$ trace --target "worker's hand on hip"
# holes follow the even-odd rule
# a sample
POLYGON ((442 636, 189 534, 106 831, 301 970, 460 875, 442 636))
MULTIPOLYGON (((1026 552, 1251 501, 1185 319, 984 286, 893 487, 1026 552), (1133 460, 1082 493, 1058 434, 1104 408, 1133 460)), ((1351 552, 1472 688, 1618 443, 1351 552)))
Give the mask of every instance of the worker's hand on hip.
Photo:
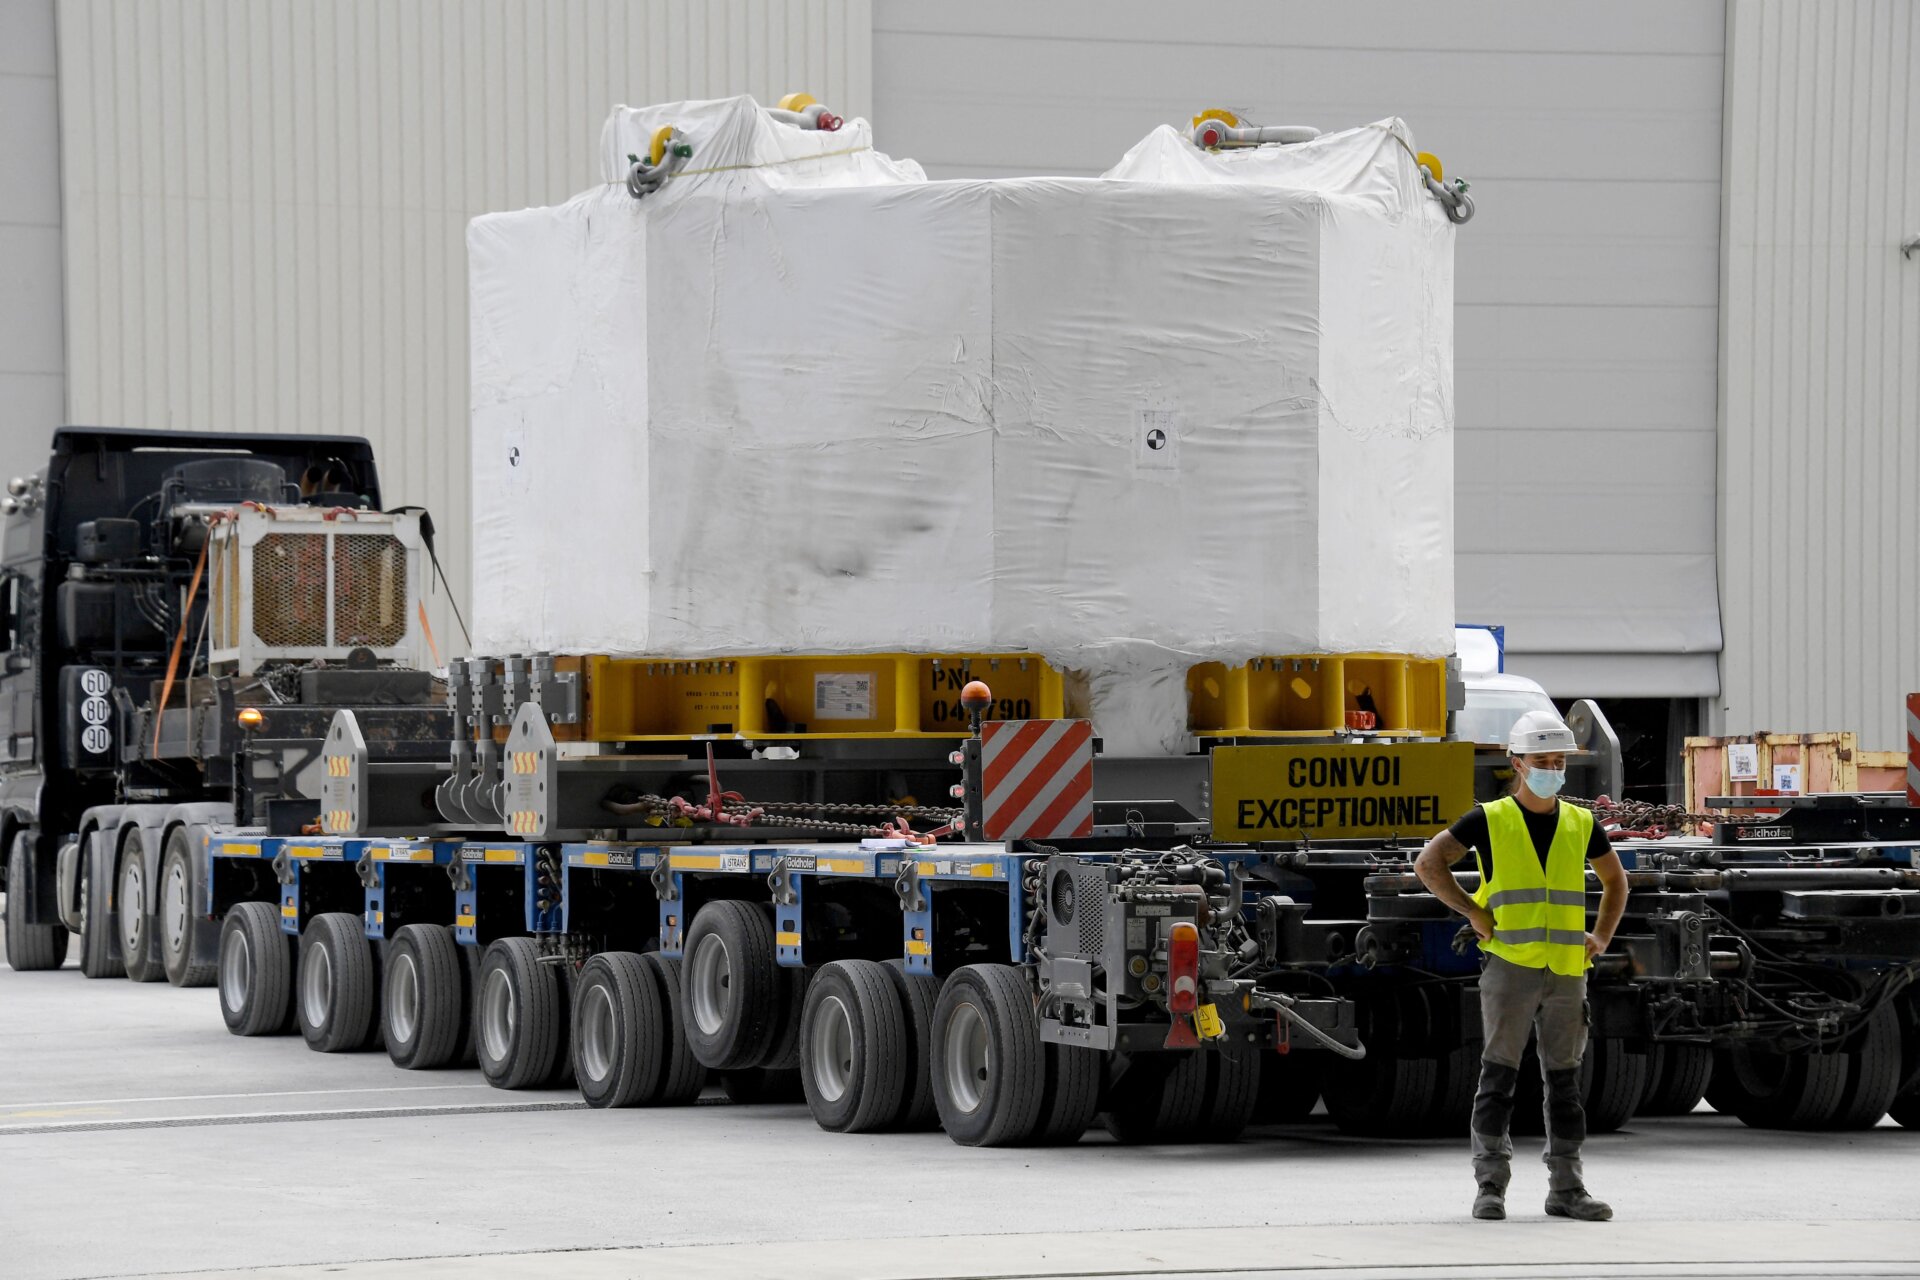
POLYGON ((1494 934, 1494 918, 1492 912, 1483 907, 1475 906, 1468 913, 1467 918, 1478 938, 1483 942, 1491 940, 1494 934))
POLYGON ((1587 958, 1591 960, 1606 951, 1610 942, 1601 940, 1591 933, 1586 933, 1585 938, 1585 949, 1587 958))

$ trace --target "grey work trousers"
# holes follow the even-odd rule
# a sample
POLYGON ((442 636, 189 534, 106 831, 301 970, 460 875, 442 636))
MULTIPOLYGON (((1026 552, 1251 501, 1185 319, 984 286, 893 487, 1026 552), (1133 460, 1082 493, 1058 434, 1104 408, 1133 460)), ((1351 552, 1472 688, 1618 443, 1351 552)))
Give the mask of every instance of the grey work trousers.
POLYGON ((1553 1191, 1571 1190, 1583 1186, 1580 1153, 1587 1132, 1578 1073, 1588 1036, 1585 976, 1568 977, 1544 968, 1521 966, 1489 953, 1479 982, 1484 1039, 1482 1070, 1471 1122, 1473 1162, 1478 1183, 1491 1183, 1504 1190, 1511 1176, 1512 1145, 1509 1131, 1519 1066, 1530 1029, 1534 1032, 1545 1085, 1544 1109, 1548 1141, 1544 1155, 1553 1191))

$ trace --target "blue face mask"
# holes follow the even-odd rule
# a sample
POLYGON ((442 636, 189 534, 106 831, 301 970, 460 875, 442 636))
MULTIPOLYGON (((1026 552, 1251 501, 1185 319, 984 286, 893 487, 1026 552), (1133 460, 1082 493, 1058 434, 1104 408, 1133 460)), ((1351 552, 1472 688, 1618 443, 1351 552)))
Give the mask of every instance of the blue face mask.
POLYGON ((1535 768, 1529 770, 1525 776, 1525 782, 1529 790, 1539 798, 1550 799, 1557 795, 1565 785, 1566 777, 1566 770, 1550 770, 1535 768))

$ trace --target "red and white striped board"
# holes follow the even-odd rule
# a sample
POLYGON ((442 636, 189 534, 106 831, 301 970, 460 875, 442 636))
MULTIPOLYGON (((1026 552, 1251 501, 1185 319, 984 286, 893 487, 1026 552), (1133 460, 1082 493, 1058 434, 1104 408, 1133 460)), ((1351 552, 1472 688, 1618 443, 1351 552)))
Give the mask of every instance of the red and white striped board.
POLYGON ((1908 751, 1907 784, 1909 804, 1920 809, 1920 693, 1908 694, 1906 702, 1906 722, 1908 751))
POLYGON ((989 721, 982 728, 983 829, 988 840, 1075 838, 1092 835, 1092 726, 1088 720, 989 721))

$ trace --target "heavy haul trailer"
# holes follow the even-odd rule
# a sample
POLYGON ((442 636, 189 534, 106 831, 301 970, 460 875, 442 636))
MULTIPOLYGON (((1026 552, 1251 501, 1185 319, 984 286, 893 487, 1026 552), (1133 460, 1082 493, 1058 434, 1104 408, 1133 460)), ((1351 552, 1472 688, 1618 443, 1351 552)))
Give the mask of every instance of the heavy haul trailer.
MULTIPOLYGON (((830 1128, 865 1128, 940 1118, 962 1142, 1071 1140, 1100 1109, 1114 1133, 1132 1140, 1233 1136, 1263 1103, 1271 1117, 1303 1114, 1320 1095, 1343 1128, 1362 1133, 1456 1132, 1465 1122, 1477 1069, 1476 961, 1456 947, 1458 923, 1410 872, 1417 839, 1227 842, 1235 827, 1284 802, 1256 799, 1247 778, 1298 779, 1291 804, 1338 812, 1337 760, 1403 803, 1418 767, 1439 771, 1417 819, 1429 827, 1464 806, 1471 749, 1463 744, 1228 746, 1183 761, 1088 761, 1094 777, 1145 801, 1098 800, 1080 837, 981 842, 984 797, 960 784, 966 842, 923 845, 899 837, 813 844, 753 824, 753 804, 727 804, 691 749, 667 760, 580 753, 551 732, 579 712, 579 687, 559 706, 524 705, 499 745, 486 804, 498 827, 541 839, 416 841, 369 837, 428 795, 474 797, 473 779, 449 789, 449 767, 373 763, 343 714, 331 735, 326 817, 362 834, 265 846, 243 839, 224 845, 235 865, 278 860, 285 900, 249 911, 311 947, 351 947, 358 996, 276 975, 264 1004, 293 1013, 318 1048, 365 1043, 384 998, 388 1049, 409 1066, 448 1060, 467 1024, 488 1079, 513 1088, 574 1076, 588 1100, 605 1105, 686 1099, 710 1067, 744 1097, 797 1064, 818 1119, 830 1128), (394 939, 397 922, 423 925, 378 997, 366 938, 394 939), (453 915, 411 914, 395 905, 400 884, 452 886, 453 915), (993 1062, 1035 1073, 1003 1096, 1001 1079, 965 1085, 993 1062), (636 814, 657 833, 637 840, 589 837, 636 814), (446 953, 431 995, 413 958, 430 947, 446 953), (442 1037, 422 1056, 414 1028, 427 1008, 442 1037), (706 788, 705 805, 657 796, 691 780, 706 788), (356 1010, 348 1037, 337 1037, 335 1007, 356 1010), (1192 955, 1192 1001, 1172 998, 1192 955), (332 897, 302 892, 329 874, 332 897)), ((1845 867, 1811 866, 1804 844, 1743 855, 1787 864, 1815 894, 1866 894, 1885 927, 1798 938, 1799 960, 1770 951, 1788 941, 1750 929, 1769 869, 1726 880, 1694 845, 1623 843, 1630 872, 1629 916, 1592 982, 1594 1041, 1584 1069, 1591 1128, 1616 1129, 1639 1110, 1687 1110, 1699 1101, 1715 1052, 1723 1058, 1721 1101, 1751 1123, 1870 1124, 1911 1084, 1912 973, 1920 942, 1903 929, 1920 885, 1904 845, 1862 844, 1845 867), (1799 1081, 1812 1060, 1834 1096, 1828 1111, 1733 1104, 1728 1090, 1766 1070, 1799 1081), (1755 1013, 1762 1000, 1803 1010, 1799 1020, 1755 1013)), ((811 776, 815 789, 903 765, 843 756, 832 761, 728 761, 725 779, 756 791, 811 776)), ((289 1015, 254 1017, 223 988, 230 1026, 269 1030, 289 1015)), ((933 763, 978 779, 978 739, 933 763)), ((499 718, 470 710, 474 738, 499 718)))
POLYGON ((315 819, 320 746, 336 710, 353 707, 360 730, 387 756, 444 755, 450 720, 429 668, 421 600, 431 564, 430 526, 420 512, 382 512, 372 449, 359 437, 157 432, 71 428, 56 431, 47 468, 12 482, 4 510, 8 651, 0 692, 8 752, 0 788, 8 897, 7 959, 17 969, 59 967, 78 933, 83 973, 204 986, 212 980, 217 932, 190 907, 205 894, 201 850, 213 825, 247 824, 292 833, 315 819))

